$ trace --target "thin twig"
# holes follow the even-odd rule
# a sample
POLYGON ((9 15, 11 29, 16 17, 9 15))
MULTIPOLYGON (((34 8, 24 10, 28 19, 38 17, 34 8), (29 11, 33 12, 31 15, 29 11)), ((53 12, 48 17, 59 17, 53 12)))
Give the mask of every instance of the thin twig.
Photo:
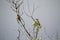
POLYGON ((18 34, 19 32, 17 39, 20 40, 20 30, 18 28, 18 34))
POLYGON ((38 34, 38 32, 36 32, 36 37, 34 38, 37 38, 38 34))
POLYGON ((16 3, 20 2, 22 0, 17 0, 16 3))
MULTIPOLYGON (((31 16, 26 13, 24 9, 24 5, 23 8, 24 13, 34 21, 36 20, 33 18, 33 14, 37 8, 36 9, 34 5, 33 4, 33 8, 32 15, 31 16)), ((31 13, 29 7, 29 3, 26 4, 28 4, 28 8, 30 15, 31 13)), ((37 38, 38 32, 37 32, 35 37, 37 38)), ((34 32, 34 29, 33 30, 34 32)))
POLYGON ((31 17, 34 22, 34 19, 32 15, 31 16, 27 14, 27 13, 24 8, 24 5, 23 8, 23 12, 24 12, 26 16, 31 17))
POLYGON ((31 16, 27 14, 24 8, 24 4, 23 7, 23 12, 24 12, 26 16, 31 17, 31 16))
POLYGON ((23 3, 23 2, 22 0, 20 4, 18 4, 17 8, 19 8, 23 3))
POLYGON ((35 9, 35 4, 33 2, 33 6, 32 15, 30 16, 33 16, 34 12, 40 7, 36 7, 35 9))
POLYGON ((12 6, 11 8, 15 13, 16 11, 12 6))
MULTIPOLYGON (((21 22, 22 26, 30 38, 32 39, 32 37, 30 33, 29 33, 25 27, 25 26, 22 22, 21 20, 21 22)), ((22 18, 22 20, 23 20, 23 19, 22 18)), ((20 24, 20 23, 19 22, 19 24, 20 24)))

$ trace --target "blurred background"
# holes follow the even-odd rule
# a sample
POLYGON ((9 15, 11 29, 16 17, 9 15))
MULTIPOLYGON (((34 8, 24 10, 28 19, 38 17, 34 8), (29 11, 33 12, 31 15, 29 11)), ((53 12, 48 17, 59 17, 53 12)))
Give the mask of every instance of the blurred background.
MULTIPOLYGON (((60 0, 29 0, 28 4, 29 2, 29 8, 31 13, 33 8, 33 3, 36 5, 34 6, 39 8, 34 12, 33 16, 34 18, 38 18, 42 26, 42 29, 40 29, 38 37, 39 36, 40 37, 41 35, 42 39, 43 40, 60 40, 60 0), (47 34, 48 36, 49 34, 50 38, 48 38, 47 34), (47 35, 45 34, 46 31, 47 35), (44 29, 45 26, 46 29, 44 29), (50 39, 51 38, 53 39, 50 39)), ((5 0, 0 0, 0 40, 16 40, 18 35, 18 31, 17 30, 20 25, 17 23, 16 18, 16 13, 10 8, 11 6, 11 4, 5 0)), ((22 17, 24 18, 26 25, 27 31, 28 29, 31 34, 32 35, 33 35, 32 30, 32 19, 24 14, 23 15, 22 17)), ((24 34, 26 34, 22 28, 21 33, 21 40, 28 40, 27 36, 24 34)), ((28 9, 27 6, 27 0, 24 0, 24 4, 25 8, 24 6, 25 11, 28 13, 28 15, 30 15, 32 14, 29 14, 28 9)), ((21 7, 22 7, 22 6, 21 5, 21 7)))

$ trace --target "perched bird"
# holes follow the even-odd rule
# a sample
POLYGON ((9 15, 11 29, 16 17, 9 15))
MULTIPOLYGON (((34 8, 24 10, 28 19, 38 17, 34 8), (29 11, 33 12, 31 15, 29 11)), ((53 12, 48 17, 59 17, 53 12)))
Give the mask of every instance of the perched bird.
POLYGON ((38 19, 35 19, 32 25, 36 33, 37 32, 38 32, 41 27, 41 25, 38 19))
POLYGON ((18 13, 16 16, 16 19, 19 24, 24 26, 25 25, 24 21, 18 13))
POLYGON ((38 19, 35 19, 32 25, 35 27, 40 26, 40 23, 38 19))
POLYGON ((20 21, 20 17, 17 13, 16 18, 16 19, 20 21))
POLYGON ((19 23, 19 20, 21 22, 20 16, 17 14, 16 17, 17 22, 19 23))

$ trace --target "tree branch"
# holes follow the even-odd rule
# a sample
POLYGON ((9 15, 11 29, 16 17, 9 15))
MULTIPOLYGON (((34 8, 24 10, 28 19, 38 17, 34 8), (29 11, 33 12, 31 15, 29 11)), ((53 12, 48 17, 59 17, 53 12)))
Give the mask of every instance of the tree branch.
POLYGON ((20 40, 20 30, 18 28, 18 35, 17 40, 20 40))
POLYGON ((33 4, 33 8, 32 15, 33 17, 34 12, 40 7, 36 7, 35 9, 35 4, 33 4))
MULTIPOLYGON (((24 9, 24 7, 23 5, 23 10, 26 16, 30 17, 34 22, 36 20, 33 18, 33 14, 37 8, 36 9, 34 4, 33 6, 32 16, 31 14, 31 16, 26 13, 24 9)), ((28 8, 30 15, 31 13, 29 7, 29 3, 26 4, 28 4, 28 8)), ((35 36, 35 38, 37 38, 38 32, 37 32, 35 36)), ((33 30, 34 32, 34 27, 33 30)))
MULTIPOLYGON (((23 1, 20 4, 17 4, 17 2, 15 3, 15 1, 14 0, 11 1, 11 0, 8 1, 14 5, 12 9, 15 11, 13 8, 15 8, 16 9, 17 21, 20 24, 21 22, 22 26, 28 35, 32 39, 32 37, 31 34, 27 31, 27 29, 25 28, 25 23, 24 20, 22 19, 21 15, 19 15, 19 8, 22 5, 23 1), (19 5, 17 6, 17 5, 19 5), (23 22, 23 23, 22 22, 23 22), (23 23, 24 23, 24 24, 23 23)), ((17 36, 18 40, 21 40, 19 38, 20 37, 20 31, 18 30, 19 34, 18 37, 17 36)))

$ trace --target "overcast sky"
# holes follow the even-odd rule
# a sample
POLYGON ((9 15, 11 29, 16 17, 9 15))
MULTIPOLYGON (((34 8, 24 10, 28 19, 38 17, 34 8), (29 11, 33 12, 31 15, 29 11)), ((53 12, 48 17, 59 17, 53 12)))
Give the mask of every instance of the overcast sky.
MULTIPOLYGON (((46 29, 45 30, 48 35, 54 40, 57 40, 56 37, 56 35, 58 35, 58 39, 59 40, 60 40, 60 0, 29 0, 29 6, 30 12, 32 12, 33 4, 34 3, 35 4, 35 8, 38 7, 38 9, 34 12, 33 16, 34 18, 38 18, 42 26, 42 28, 39 32, 39 36, 43 37, 42 38, 42 40, 51 40, 50 37, 49 39, 45 33, 43 28, 45 27, 46 29), (41 34, 41 35, 40 36, 40 34, 41 34)), ((16 39, 18 35, 18 34, 17 30, 19 25, 16 20, 16 13, 13 11, 12 10, 10 7, 11 5, 5 0, 0 0, 0 40, 16 40, 16 39)), ((24 18, 24 19, 26 23, 26 26, 28 27, 26 27, 29 31, 31 34, 32 35, 33 35, 32 32, 32 26, 31 28, 32 19, 28 17, 27 17, 24 13, 22 17, 24 18)), ((29 14, 27 15, 32 15, 28 12, 27 5, 27 0, 24 0, 24 4, 25 8, 24 7, 25 11, 29 14)), ((24 30, 20 30, 24 32, 21 32, 21 36, 22 34, 21 39, 21 40, 25 40, 27 38, 25 34, 24 30)), ((21 5, 21 7, 22 7, 22 6, 21 5)))

